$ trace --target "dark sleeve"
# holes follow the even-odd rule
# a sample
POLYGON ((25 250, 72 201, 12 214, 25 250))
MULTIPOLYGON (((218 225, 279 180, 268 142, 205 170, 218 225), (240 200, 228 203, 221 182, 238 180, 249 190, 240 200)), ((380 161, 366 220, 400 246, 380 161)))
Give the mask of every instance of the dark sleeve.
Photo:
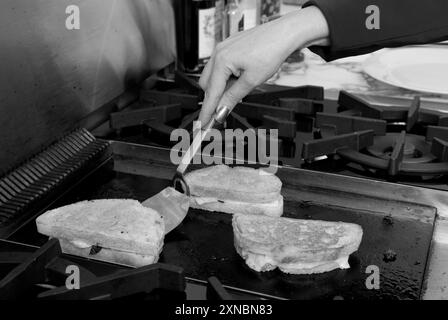
POLYGON ((411 44, 419 44, 436 42, 448 39, 448 0, 316 0, 310 0, 304 6, 317 6, 323 13, 329 25, 331 46, 327 47, 312 47, 311 49, 327 60, 331 60, 347 56, 371 52, 386 47, 396 47, 411 44), (366 12, 366 8, 371 5, 379 7, 380 28, 369 30, 366 26, 366 19, 371 15, 366 12))

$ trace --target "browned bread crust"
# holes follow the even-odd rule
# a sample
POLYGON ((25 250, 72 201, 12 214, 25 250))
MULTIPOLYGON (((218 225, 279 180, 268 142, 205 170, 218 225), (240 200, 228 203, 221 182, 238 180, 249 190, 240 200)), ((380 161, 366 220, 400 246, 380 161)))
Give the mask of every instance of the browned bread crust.
POLYGON ((225 165, 216 165, 188 173, 185 178, 190 190, 191 195, 198 197, 203 197, 216 198, 222 200, 227 200, 240 201, 248 203, 268 203, 277 200, 280 194, 282 184, 279 178, 263 170, 246 167, 229 167, 225 165))
POLYGON ((48 236, 69 241, 81 248, 87 248, 91 246, 99 246, 103 248, 149 256, 158 256, 163 245, 164 233, 164 222, 160 214, 152 209, 142 206, 140 202, 134 200, 109 199, 103 200, 84 201, 48 211, 36 219, 37 231, 48 236))
POLYGON ((298 274, 324 272, 337 268, 348 268, 348 256, 357 250, 362 238, 362 228, 358 225, 349 223, 308 220, 303 220, 284 218, 276 218, 264 216, 244 215, 233 215, 233 227, 236 250, 246 261, 251 268, 258 271, 265 271, 272 270, 278 267, 285 272, 298 274))

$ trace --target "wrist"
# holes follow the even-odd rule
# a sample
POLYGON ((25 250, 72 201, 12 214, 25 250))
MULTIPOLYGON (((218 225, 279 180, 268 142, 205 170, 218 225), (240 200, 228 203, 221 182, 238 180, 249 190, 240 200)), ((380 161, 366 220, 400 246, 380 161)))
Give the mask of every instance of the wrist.
POLYGON ((295 46, 294 50, 295 50, 313 45, 330 45, 329 34, 329 28, 325 17, 319 8, 315 6, 310 6, 287 15, 290 25, 289 27, 293 34, 293 43, 295 46))

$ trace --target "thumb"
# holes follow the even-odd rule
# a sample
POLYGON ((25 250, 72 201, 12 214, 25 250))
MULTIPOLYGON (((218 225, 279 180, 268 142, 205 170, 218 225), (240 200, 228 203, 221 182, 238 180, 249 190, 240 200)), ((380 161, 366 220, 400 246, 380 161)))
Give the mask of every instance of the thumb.
POLYGON ((223 94, 217 106, 227 106, 231 110, 247 95, 251 92, 254 87, 248 80, 244 73, 228 87, 223 94))

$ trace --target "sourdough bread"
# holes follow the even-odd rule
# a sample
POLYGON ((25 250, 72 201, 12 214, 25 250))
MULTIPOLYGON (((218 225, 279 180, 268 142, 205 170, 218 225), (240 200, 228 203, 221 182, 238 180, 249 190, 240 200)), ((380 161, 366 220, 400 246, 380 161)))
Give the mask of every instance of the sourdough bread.
POLYGON ((114 255, 109 251, 115 251, 114 256, 122 254, 130 256, 136 255, 143 257, 142 261, 156 261, 163 246, 164 232, 164 223, 160 214, 152 209, 144 207, 137 200, 121 200, 109 199, 103 200, 84 201, 48 211, 36 219, 37 229, 39 233, 52 237, 60 239, 64 252, 95 258, 95 254, 89 254, 92 247, 99 247, 98 257, 106 254, 106 260, 114 255))
POLYGON ((267 203, 278 200, 282 185, 281 181, 276 176, 261 169, 257 169, 246 167, 230 167, 226 165, 217 165, 193 171, 186 175, 185 179, 190 189, 190 193, 196 197, 217 198, 223 200, 241 201, 247 203, 267 203))
POLYGON ((187 174, 185 178, 190 190, 190 206, 194 208, 227 213, 263 214, 271 216, 281 216, 283 212, 283 198, 280 193, 282 185, 281 181, 274 175, 266 172, 262 169, 257 169, 245 167, 229 167, 225 165, 217 165, 194 171, 187 174))
POLYGON ((356 251, 361 243, 362 235, 362 229, 359 225, 348 223, 311 220, 303 220, 250 215, 239 215, 234 215, 232 223, 234 234, 234 241, 236 250, 249 267, 257 271, 269 271, 278 267, 283 272, 295 274, 306 274, 326 272, 338 268, 349 268, 348 259, 349 255, 356 251))

